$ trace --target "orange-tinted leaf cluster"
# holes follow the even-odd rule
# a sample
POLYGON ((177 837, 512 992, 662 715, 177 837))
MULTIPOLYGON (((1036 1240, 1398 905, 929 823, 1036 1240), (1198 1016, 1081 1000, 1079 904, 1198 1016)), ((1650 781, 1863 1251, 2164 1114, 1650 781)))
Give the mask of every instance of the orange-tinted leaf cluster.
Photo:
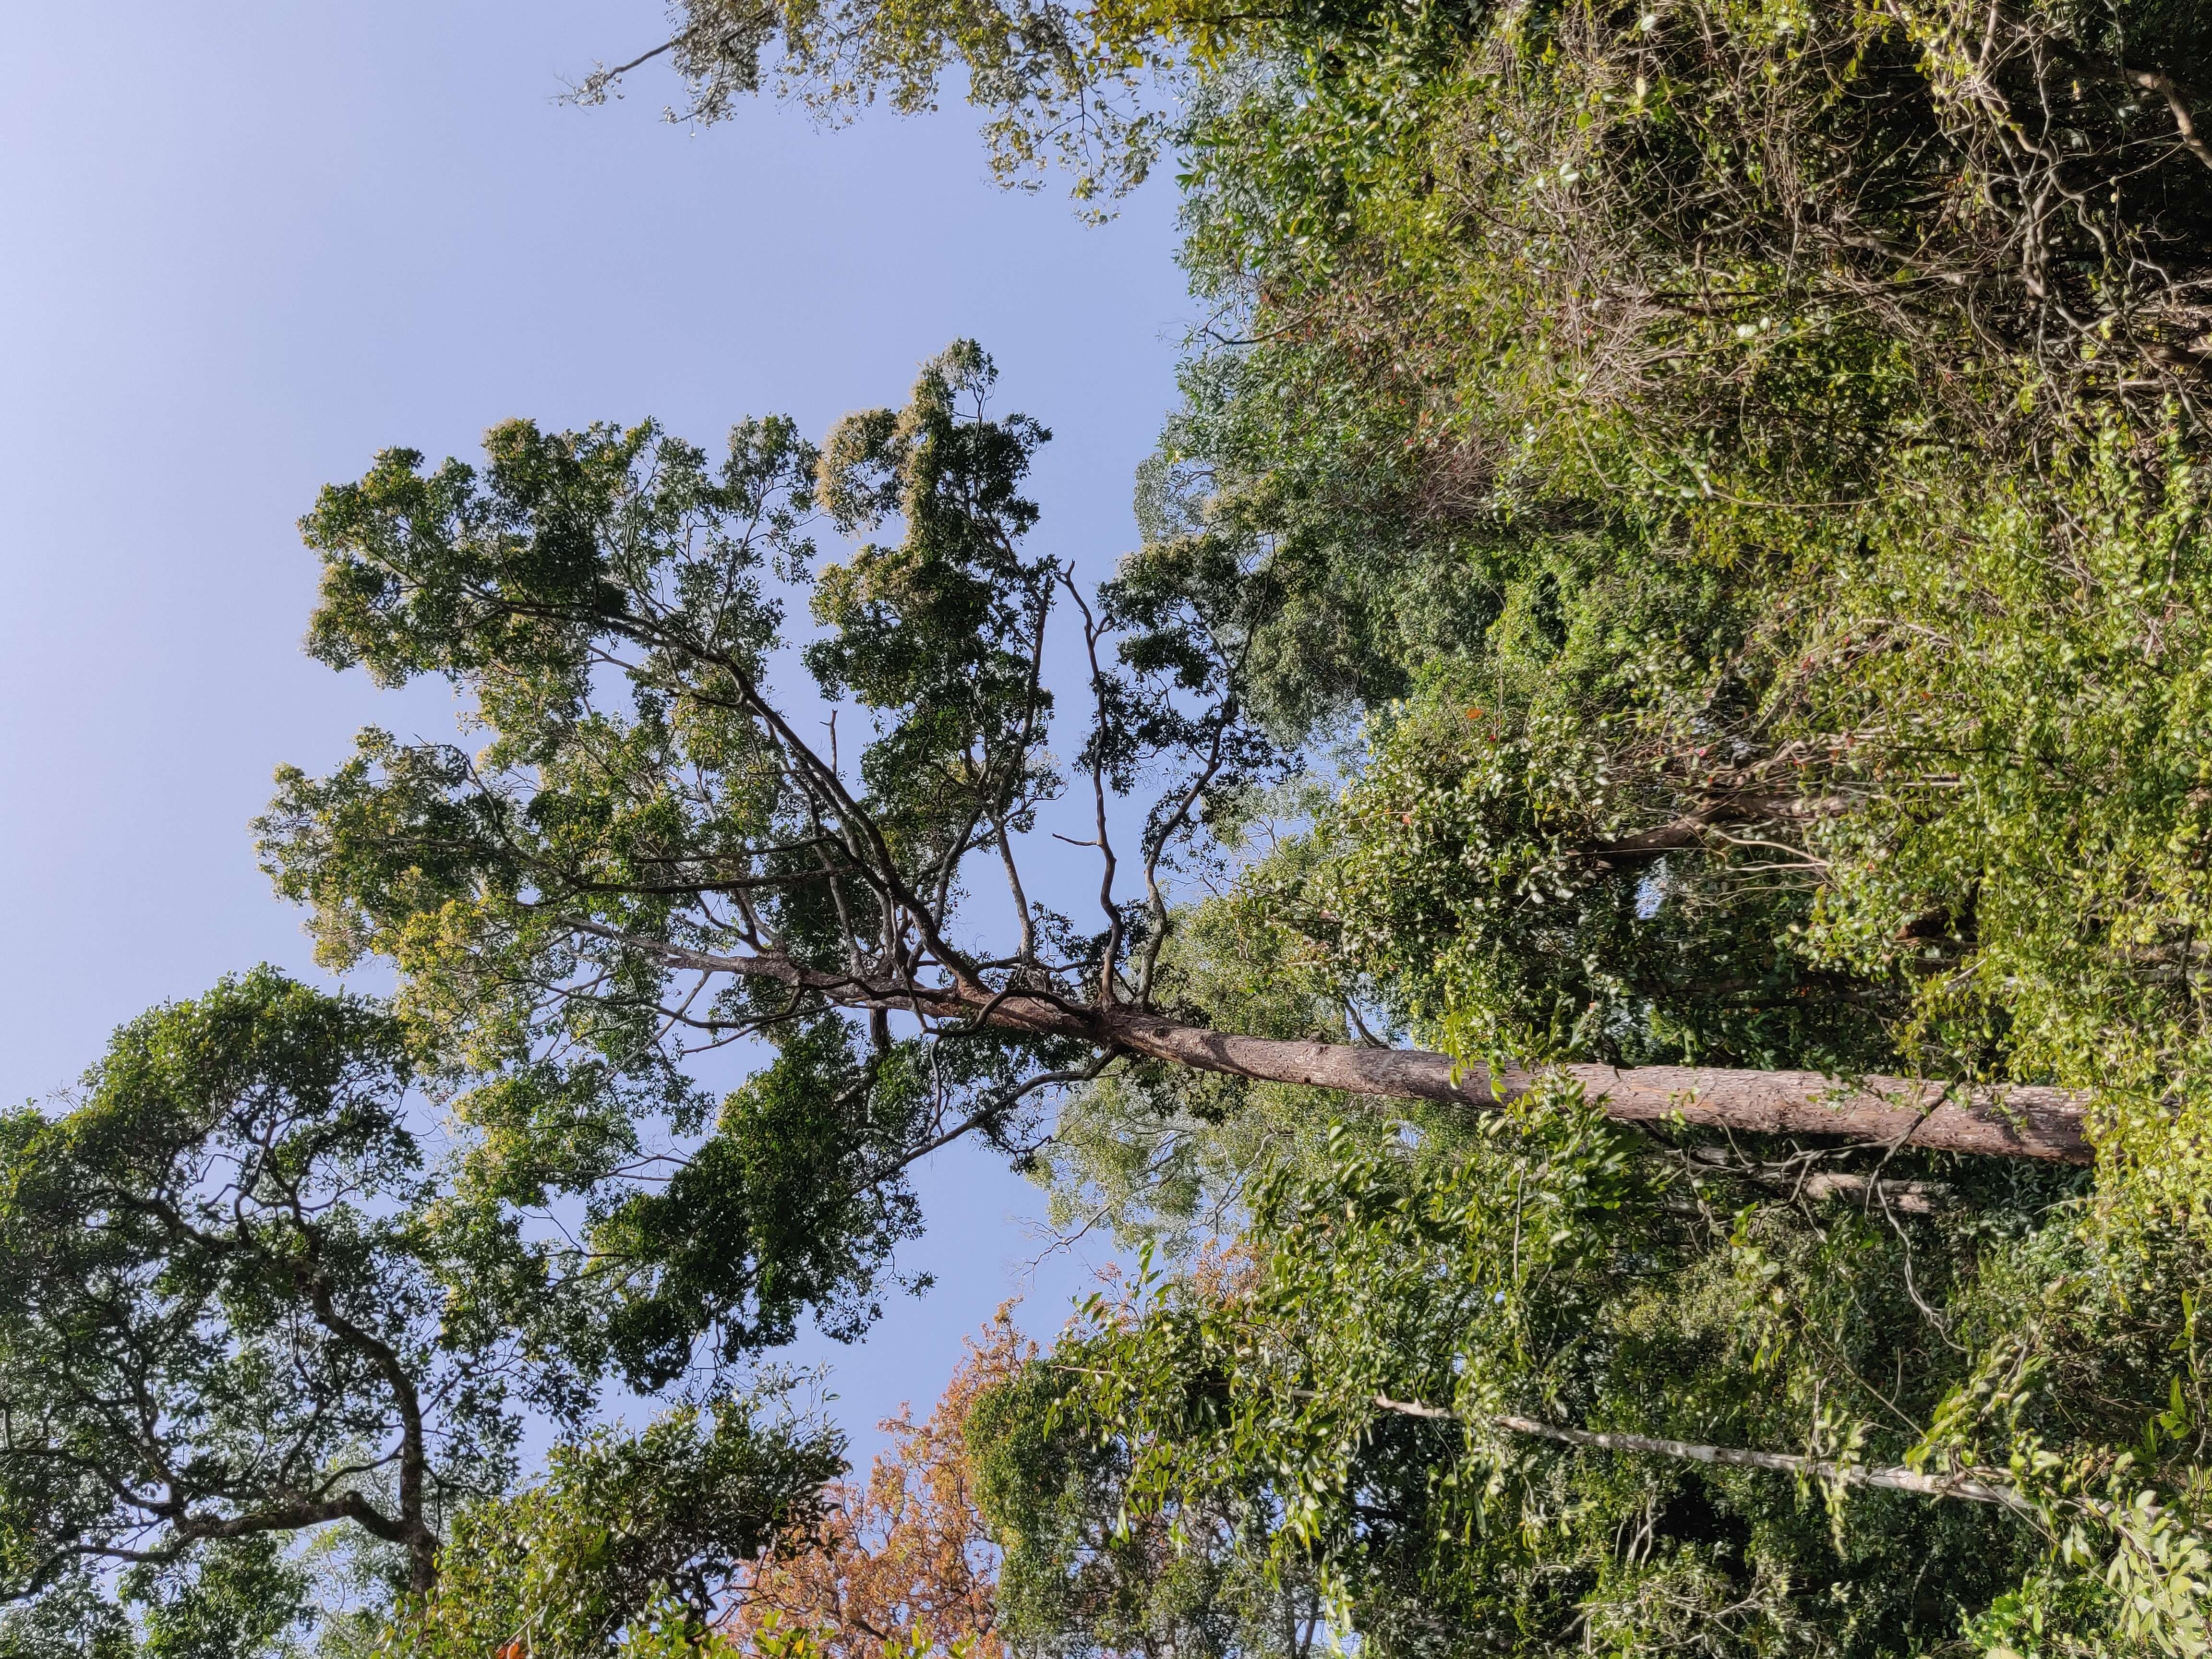
POLYGON ((966 1419, 978 1395, 1036 1353, 1035 1346, 1019 1334, 1004 1307, 975 1340, 928 1419, 916 1424, 908 1408, 881 1425, 894 1443, 877 1457, 866 1483, 841 1482, 830 1491, 828 1516, 808 1534, 794 1537, 753 1571, 726 1631, 749 1649, 764 1626, 817 1631, 826 1659, 881 1659, 887 1646, 925 1639, 929 1651, 950 1654, 958 1646, 967 1659, 1004 1659, 995 1620, 996 1554, 975 1504, 964 1438, 966 1419))

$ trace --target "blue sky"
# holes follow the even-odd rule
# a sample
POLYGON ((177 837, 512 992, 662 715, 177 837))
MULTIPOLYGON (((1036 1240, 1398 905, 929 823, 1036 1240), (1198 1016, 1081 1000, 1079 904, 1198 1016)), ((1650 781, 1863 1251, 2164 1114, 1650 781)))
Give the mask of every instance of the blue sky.
MULTIPOLYGON (((410 733, 443 725, 438 694, 380 695, 299 654, 315 573, 292 527, 322 483, 357 476, 384 445, 468 455, 486 425, 515 414, 556 425, 652 416, 711 446, 738 416, 781 410, 817 433, 846 408, 898 401, 917 362, 958 335, 980 337, 1000 363, 1004 400, 1054 428, 1036 479, 1044 546, 1097 574, 1131 541, 1130 477, 1172 399, 1175 347, 1191 310, 1173 264, 1172 189, 1162 179, 1103 228, 1080 224, 1055 182, 1030 195, 995 187, 964 106, 917 121, 878 113, 833 131, 770 102, 697 134, 658 118, 672 83, 646 74, 623 102, 583 111, 555 101, 564 80, 658 42, 666 21, 653 0, 217 0, 188 8, 124 0, 106 6, 16 8, 0 58, 0 873, 15 947, 0 958, 0 1097, 43 1097, 86 1065, 118 1021, 262 959, 311 973, 307 941, 254 866, 247 829, 280 760, 325 769, 370 720, 410 733)), ((834 1352, 845 1419, 860 1431, 903 1399, 927 1405, 970 1329, 1013 1290, 1035 1249, 1030 1191, 984 1155, 960 1151, 924 1172, 933 1232, 911 1258, 941 1280, 927 1300, 897 1308, 864 1350, 834 1352)), ((1036 1285, 1027 1323, 1049 1328, 1083 1271, 1062 1260, 1036 1285)))

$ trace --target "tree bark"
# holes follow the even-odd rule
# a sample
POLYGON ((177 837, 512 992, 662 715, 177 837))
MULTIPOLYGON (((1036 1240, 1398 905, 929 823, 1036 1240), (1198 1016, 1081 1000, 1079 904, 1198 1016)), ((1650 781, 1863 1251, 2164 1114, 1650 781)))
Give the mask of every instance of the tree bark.
MULTIPOLYGON (((2033 1085, 1965 1087, 1904 1079, 1873 1076, 1850 1084, 1817 1073, 1659 1066, 1620 1069, 1599 1065, 1571 1064, 1548 1068, 1577 1081, 1611 1119, 1636 1123, 1673 1122, 1753 1133, 1822 1134, 1933 1150, 2087 1164, 2094 1155, 2083 1134, 2084 1097, 2069 1091, 2033 1085)), ((1382 1097, 1484 1109, 1528 1092, 1540 1074, 1518 1069, 1496 1073, 1429 1052, 1233 1036, 1133 1012, 1110 1011, 1100 1021, 1110 1041, 1134 1053, 1199 1070, 1382 1097)))

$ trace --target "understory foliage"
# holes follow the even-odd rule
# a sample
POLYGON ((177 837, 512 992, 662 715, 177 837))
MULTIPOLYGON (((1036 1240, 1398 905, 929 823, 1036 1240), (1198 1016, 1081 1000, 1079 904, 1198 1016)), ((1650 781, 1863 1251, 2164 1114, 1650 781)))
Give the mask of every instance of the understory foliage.
POLYGON ((2160 1106, 2136 1146, 2192 1186, 2207 788, 2200 705, 2208 561, 2196 365, 2211 172, 2179 142, 2159 66, 2197 57, 2195 16, 1655 5, 1374 20, 1369 50, 1221 79, 1191 121, 1190 264, 1248 343, 1202 354, 1147 483, 1154 534, 1128 579, 1236 590, 1246 609, 1250 696, 1279 726, 1358 722, 1361 763, 1297 847, 1256 870, 1243 897, 1323 994, 1371 998, 1460 1052, 2056 1079, 2105 1091, 2118 1126, 2160 1106))
POLYGON ((1241 846, 1242 878, 1187 917, 1163 957, 1163 996, 1218 1027, 1334 1041, 1414 1039, 1470 1060, 1792 1067, 2073 1085, 2094 1100, 2094 1181, 1676 1131, 1624 1136, 1558 1097, 1490 1122, 1132 1067, 1084 1090, 1048 1153, 1061 1218, 1160 1246, 1160 1275, 1048 1357, 1039 1413, 1115 1475, 1105 1510, 1188 1530, 1200 1558, 1310 1576, 1377 1651, 2203 1652, 2206 1641, 2196 1310, 2205 1288, 2208 581, 2202 370, 2212 168, 2195 125, 2208 21, 2197 9, 1655 4, 1402 9, 1255 24, 1241 56, 1202 76, 1185 125, 1187 263, 1219 310, 1185 368, 1186 401, 1139 482, 1146 542, 1120 580, 1232 614, 1254 716, 1314 758, 1311 785, 1216 820, 1241 846), (1501 1419, 1810 1459, 1798 1474, 1594 1447, 1499 1426, 1501 1419), (1866 1486, 1850 1468, 1984 1474, 2000 1503, 1866 1486), (1215 1229, 1241 1239, 1228 1280, 1187 1253, 1215 1229))
MULTIPOLYGON (((1092 1509, 1174 1534, 1187 1561, 1314 1583, 1335 1617, 1392 1652, 1656 1652, 1881 1654, 1954 1650, 1961 1639, 2053 1652, 2200 1651, 2207 1568, 2201 1489, 2203 1380, 2195 1322, 2196 1247, 2100 1237, 2080 1178, 1961 1164, 1935 1181, 1843 1177, 1808 1158, 1746 1170, 1692 1146, 1662 1156, 1562 1090, 1522 1102, 1471 1132, 1421 1143, 1340 1124, 1322 1156, 1261 1182, 1239 1253, 1193 1273, 1148 1273, 1121 1297, 1103 1297, 1021 1384, 1054 1402, 1029 1413, 1074 1456, 1110 1471, 1111 1495, 1092 1509), (1545 1426, 1789 1453, 1812 1461, 1797 1474, 1702 1462, 1681 1447, 1644 1455, 1560 1443, 1545 1426), (1905 1468, 2002 1492, 2008 1504, 1854 1486, 1850 1470, 1905 1468)), ((1009 1564, 1053 1534, 1011 1505, 1009 1564)))

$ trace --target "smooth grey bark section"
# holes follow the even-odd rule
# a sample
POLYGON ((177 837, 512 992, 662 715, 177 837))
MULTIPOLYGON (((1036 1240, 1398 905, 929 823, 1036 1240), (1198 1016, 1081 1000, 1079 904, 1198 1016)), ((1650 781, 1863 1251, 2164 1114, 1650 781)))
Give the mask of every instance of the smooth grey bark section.
MULTIPOLYGON (((1966 1087, 1878 1075, 1848 1083, 1818 1073, 1664 1066, 1620 1069, 1600 1065, 1569 1064, 1549 1069, 1577 1080, 1610 1118, 1630 1122, 1672 1122, 1754 1133, 1826 1134, 1943 1151, 2086 1163, 2094 1156, 2082 1132, 2086 1100, 2073 1091, 2031 1085, 1966 1087)), ((1102 1022, 1121 1044, 1136 1053, 1202 1070, 1383 1097, 1486 1108, 1529 1091, 1539 1073, 1458 1064, 1447 1055, 1419 1051, 1242 1036, 1179 1024, 1148 1015, 1115 1011, 1102 1022)))

